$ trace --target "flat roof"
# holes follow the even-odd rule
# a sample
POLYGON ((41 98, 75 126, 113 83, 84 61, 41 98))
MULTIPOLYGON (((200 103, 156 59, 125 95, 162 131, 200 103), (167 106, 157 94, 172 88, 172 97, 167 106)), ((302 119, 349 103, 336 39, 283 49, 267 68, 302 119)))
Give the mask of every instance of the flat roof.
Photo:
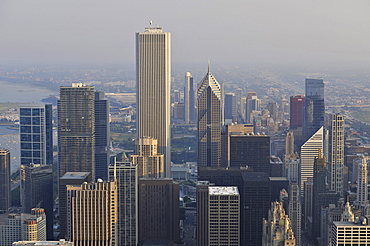
POLYGON ((67 172, 59 179, 83 179, 90 175, 90 172, 67 172))
POLYGON ((238 188, 235 186, 210 186, 212 187, 208 187, 209 195, 239 195, 238 188))

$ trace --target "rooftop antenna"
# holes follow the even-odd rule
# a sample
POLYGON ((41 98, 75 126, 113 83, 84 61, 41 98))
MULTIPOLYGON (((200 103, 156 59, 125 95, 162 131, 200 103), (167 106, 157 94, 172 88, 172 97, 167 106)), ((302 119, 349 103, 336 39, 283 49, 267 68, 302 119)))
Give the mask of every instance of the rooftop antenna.
POLYGON ((152 20, 150 20, 149 25, 150 23, 150 28, 152 25, 152 20))

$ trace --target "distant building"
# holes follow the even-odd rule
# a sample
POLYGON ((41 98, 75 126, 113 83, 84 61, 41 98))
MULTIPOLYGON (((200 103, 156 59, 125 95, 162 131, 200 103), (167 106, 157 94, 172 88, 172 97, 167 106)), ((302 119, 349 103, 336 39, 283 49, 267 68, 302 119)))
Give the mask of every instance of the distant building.
POLYGON ((167 179, 139 179, 139 203, 138 207, 139 219, 139 243, 144 243, 149 240, 160 241, 165 241, 168 245, 172 245, 180 240, 179 221, 179 184, 170 179, 166 178, 167 179))
POLYGON ((20 106, 20 135, 21 165, 30 165, 31 163, 38 164, 49 165, 53 164, 53 143, 52 120, 52 104, 28 104, 20 106))
POLYGON ((67 239, 73 242, 75 246, 96 245, 117 245, 117 221, 118 217, 117 210, 117 181, 106 182, 97 180, 99 181, 95 183, 85 183, 81 185, 67 185, 67 194, 68 208, 67 218, 68 224, 67 239))
POLYGON ((184 94, 185 114, 185 124, 188 124, 195 123, 195 108, 194 91, 194 87, 193 78, 190 72, 186 72, 185 75, 185 81, 184 94))
POLYGON ((325 108, 324 97, 324 84, 322 79, 311 79, 305 78, 305 100, 303 132, 303 138, 305 142, 316 132, 324 125, 325 108))
POLYGON ((201 187, 197 189, 197 197, 199 197, 199 206, 197 203, 197 215, 202 217, 198 219, 199 225, 197 223, 197 238, 198 246, 219 245, 240 245, 240 223, 239 219, 240 207, 240 196, 237 187, 232 187, 210 186, 207 185, 205 189, 201 187), (199 191, 202 194, 198 194, 199 191))
POLYGON ((267 106, 266 107, 266 108, 269 112, 271 118, 275 121, 277 120, 277 107, 278 107, 276 102, 269 102, 267 106))
POLYGON ((255 92, 249 92, 248 95, 246 103, 246 123, 251 124, 253 123, 253 117, 252 113, 255 111, 261 111, 261 100, 257 98, 257 96, 255 92))
POLYGON ((43 208, 34 208, 28 213, 12 213, 0 215, 0 245, 5 246, 11 246, 13 242, 22 241, 46 241, 46 216, 43 208))
POLYGON ((233 123, 237 121, 237 109, 236 98, 234 93, 225 93, 225 95, 224 102, 225 100, 224 110, 225 114, 224 112, 225 123, 233 123))
POLYGON ((0 214, 3 213, 7 213, 9 208, 11 207, 11 185, 10 181, 11 171, 11 166, 10 151, 6 149, 2 148, 0 148, 0 192, 1 196, 0 203, 0 214))
POLYGON ((138 169, 138 176, 141 178, 164 178, 165 174, 165 167, 164 156, 162 153, 158 153, 157 149, 158 147, 157 143, 157 139, 147 137, 143 137, 145 138, 140 138, 135 140, 135 155, 131 155, 133 165, 137 165, 138 169))
POLYGON ((22 209, 24 213, 30 212, 32 208, 39 207, 44 208, 46 216, 47 234, 47 239, 50 240, 54 239, 53 231, 54 217, 53 207, 54 203, 53 188, 53 172, 52 165, 28 164, 30 165, 21 165, 21 174, 20 193, 22 209))
POLYGON ((208 70, 206 75, 199 84, 197 94, 198 105, 197 103, 198 111, 198 135, 197 133, 198 141, 198 167, 221 167, 221 127, 223 120, 223 103, 221 87, 210 71, 210 66, 208 66, 208 70))
POLYGON ((296 240, 291 226, 291 222, 289 218, 285 213, 285 211, 281 202, 272 202, 268 213, 268 217, 265 219, 263 219, 263 229, 262 246, 272 246, 287 245, 296 246, 296 240))
POLYGON ((291 96, 290 99, 290 129, 296 129, 303 126, 303 111, 305 103, 305 97, 302 95, 299 95, 295 96, 291 96))
POLYGON ((116 179, 117 181, 118 196, 117 199, 118 208, 117 227, 117 245, 123 246, 138 245, 138 166, 131 163, 131 162, 118 161, 114 164, 109 166, 109 180, 116 179))

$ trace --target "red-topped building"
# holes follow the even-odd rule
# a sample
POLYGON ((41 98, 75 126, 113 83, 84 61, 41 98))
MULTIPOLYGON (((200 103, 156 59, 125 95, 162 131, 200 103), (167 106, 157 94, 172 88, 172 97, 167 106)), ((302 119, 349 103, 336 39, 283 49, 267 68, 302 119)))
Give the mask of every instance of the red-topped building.
POLYGON ((305 96, 301 95, 296 95, 298 96, 291 96, 290 99, 290 129, 297 129, 298 127, 302 127, 303 123, 303 110, 305 103, 305 96))

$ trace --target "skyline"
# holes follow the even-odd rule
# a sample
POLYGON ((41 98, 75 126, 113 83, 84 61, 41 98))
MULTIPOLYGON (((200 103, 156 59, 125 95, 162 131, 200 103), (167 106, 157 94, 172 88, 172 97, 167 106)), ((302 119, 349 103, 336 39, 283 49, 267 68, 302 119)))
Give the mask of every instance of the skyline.
POLYGON ((299 1, 288 0, 276 2, 272 0, 240 2, 227 2, 215 1, 210 4, 204 1, 196 1, 176 2, 165 0, 158 1, 154 4, 148 1, 133 2, 129 5, 119 1, 102 2, 81 0, 77 2, 69 0, 57 1, 36 0, 31 3, 23 0, 15 1, 3 0, 0 4, 0 29, 2 33, 0 40, 1 63, 14 62, 125 62, 134 63, 135 54, 134 50, 135 44, 133 34, 141 30, 152 20, 154 26, 158 25, 173 34, 173 62, 201 62, 209 59, 213 62, 244 62, 312 65, 309 63, 370 63, 370 50, 368 46, 370 35, 367 31, 370 27, 370 22, 367 15, 370 9, 370 3, 366 1, 349 2, 341 1, 299 1))

